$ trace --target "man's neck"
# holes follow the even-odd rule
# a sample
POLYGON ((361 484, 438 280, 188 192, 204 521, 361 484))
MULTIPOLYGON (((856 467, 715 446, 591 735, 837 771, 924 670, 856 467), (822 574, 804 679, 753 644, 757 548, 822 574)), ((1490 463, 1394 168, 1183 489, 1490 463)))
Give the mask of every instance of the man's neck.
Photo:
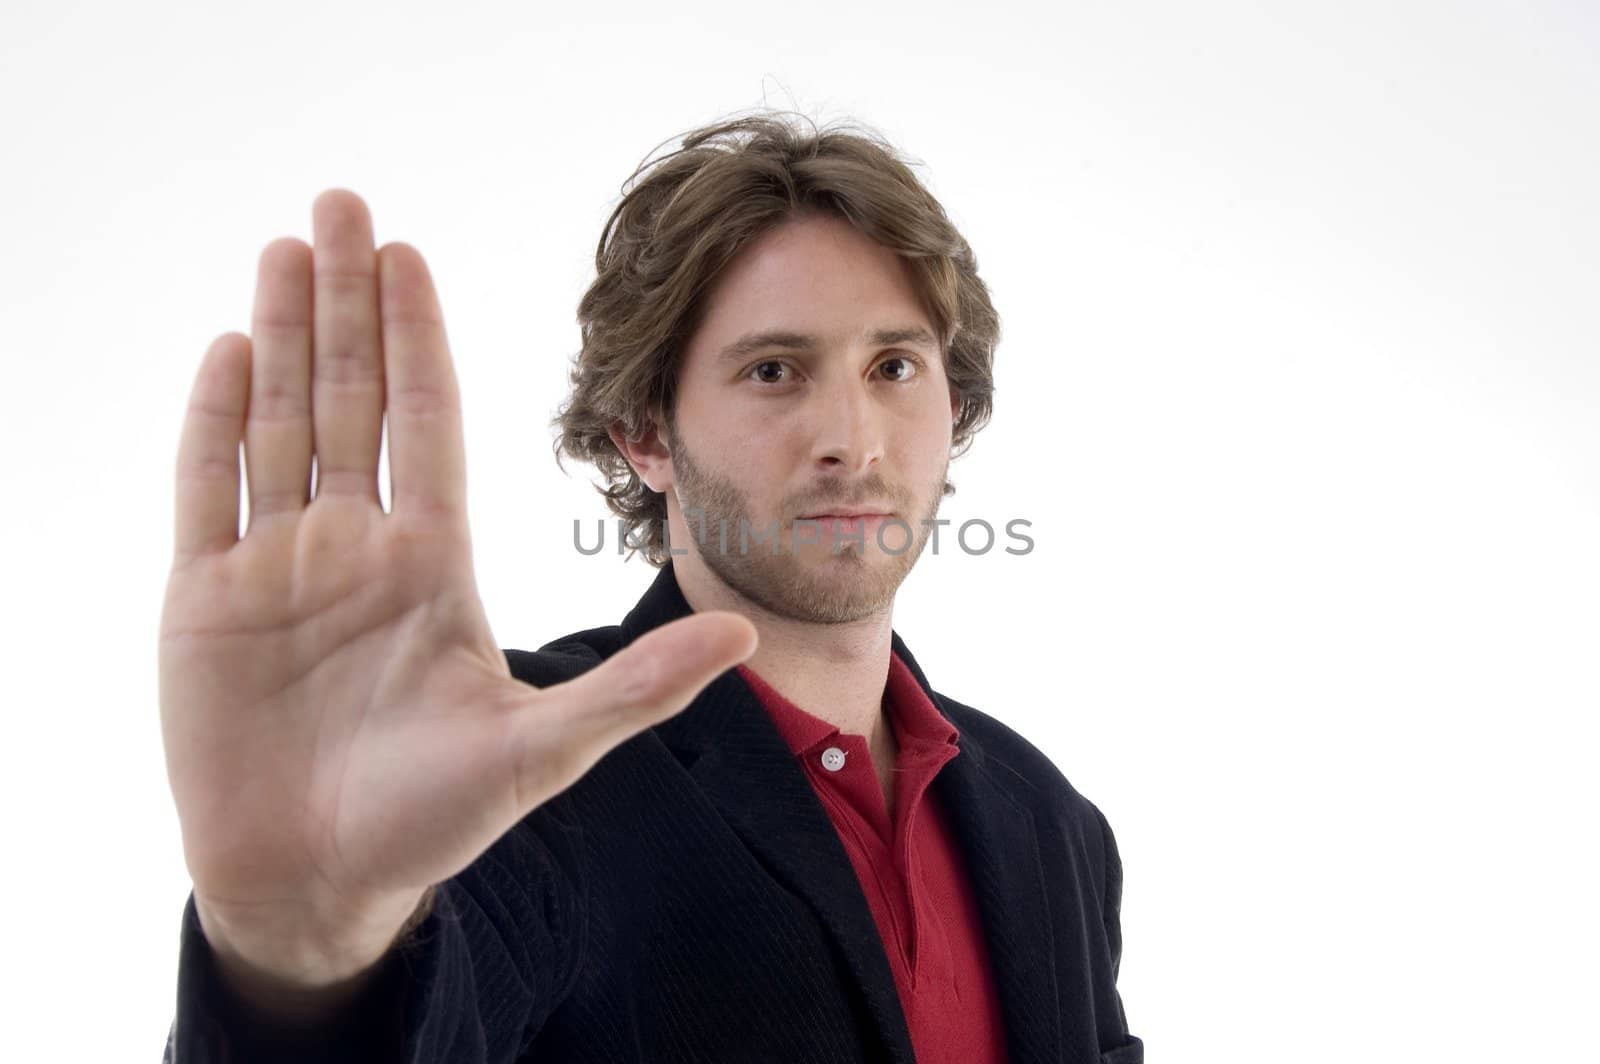
POLYGON ((696 557, 675 557, 673 564, 680 590, 694 611, 730 610, 748 618, 758 630, 759 642, 754 656, 742 663, 801 709, 839 727, 843 733, 865 736, 874 753, 885 750, 893 740, 882 708, 891 654, 892 610, 857 621, 838 624, 809 623, 775 615, 731 589, 696 557))

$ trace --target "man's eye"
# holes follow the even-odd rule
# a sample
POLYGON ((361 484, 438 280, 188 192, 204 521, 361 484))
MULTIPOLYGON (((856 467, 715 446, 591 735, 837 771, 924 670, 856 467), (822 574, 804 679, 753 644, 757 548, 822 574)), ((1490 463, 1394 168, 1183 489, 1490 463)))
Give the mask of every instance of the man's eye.
POLYGON ((776 383, 779 378, 775 378, 770 376, 762 376, 761 372, 764 368, 771 367, 781 370, 786 370, 781 362, 769 360, 757 364, 751 369, 756 375, 766 383, 776 383))
POLYGON ((899 372, 890 378, 897 382, 911 379, 916 373, 918 368, 914 359, 903 356, 897 356, 884 361, 880 366, 899 364, 902 368, 899 372))
MULTIPOLYGON (((897 370, 890 370, 889 379, 893 382, 902 382, 912 379, 919 370, 918 360, 911 356, 894 356, 879 364, 880 368, 886 365, 897 366, 897 370)), ((772 384, 780 383, 786 378, 782 375, 789 373, 788 368, 783 362, 775 360, 766 360, 752 366, 750 371, 760 382, 772 384)))

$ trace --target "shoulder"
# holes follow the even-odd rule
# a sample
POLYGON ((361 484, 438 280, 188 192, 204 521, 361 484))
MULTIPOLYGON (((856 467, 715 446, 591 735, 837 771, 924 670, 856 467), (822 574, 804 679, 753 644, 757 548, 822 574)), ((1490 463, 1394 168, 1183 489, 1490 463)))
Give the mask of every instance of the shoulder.
POLYGON ((941 709, 963 737, 958 743, 972 742, 980 749, 983 760, 996 776, 1012 781, 1014 789, 1030 799, 1032 805, 1050 815, 1063 819, 1070 833, 1083 839, 1097 852, 1111 832, 1105 816, 1093 802, 1080 793, 1056 764, 1024 736, 990 714, 935 691, 941 709))

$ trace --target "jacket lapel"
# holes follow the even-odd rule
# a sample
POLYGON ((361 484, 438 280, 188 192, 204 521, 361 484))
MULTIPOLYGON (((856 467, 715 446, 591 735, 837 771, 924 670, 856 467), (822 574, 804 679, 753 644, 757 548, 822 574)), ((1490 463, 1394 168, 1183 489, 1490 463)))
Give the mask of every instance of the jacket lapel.
MULTIPOLYGON (((915 1064, 911 1041, 883 942, 851 862, 823 805, 759 700, 733 668, 714 679, 685 710, 652 729, 686 765, 699 787, 737 834, 780 882, 812 906, 841 952, 866 1003, 887 1062, 915 1064)), ((1005 1020, 1010 1062, 1019 1064, 1057 1060, 1059 1044, 1057 1000, 1043 879, 1033 814, 1011 791, 1015 786, 1008 769, 990 762, 964 730, 958 755, 942 768, 934 784, 951 819, 976 893, 1005 1020)), ((693 612, 679 590, 670 561, 621 625, 624 646, 651 629, 693 612)), ((935 705, 950 715, 896 633, 892 643, 935 705)))
POLYGON ((1015 1064, 1058 1062, 1061 1058, 1057 977, 1054 965, 1054 935, 1046 898, 1046 886, 1034 815, 1024 796, 1034 789, 1004 765, 990 758, 964 725, 964 720, 932 688, 897 634, 893 636, 893 646, 936 706, 960 729, 959 754, 942 768, 933 783, 965 858, 966 868, 975 892, 1007 1034, 1008 1060, 1015 1064))

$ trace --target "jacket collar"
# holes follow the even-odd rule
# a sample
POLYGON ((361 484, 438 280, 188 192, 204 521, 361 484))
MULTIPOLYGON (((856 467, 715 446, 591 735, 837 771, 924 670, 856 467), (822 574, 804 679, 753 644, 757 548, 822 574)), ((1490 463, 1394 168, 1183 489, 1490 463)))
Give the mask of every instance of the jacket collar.
MULTIPOLYGON (((888 1062, 914 1064, 911 1042, 882 940, 849 858, 826 811, 773 721, 736 668, 729 668, 708 684, 687 708, 653 728, 768 871, 813 907, 834 939, 865 999, 888 1062)), ((1059 1060, 1061 1042, 1053 942, 1030 786, 1007 767, 989 758, 953 705, 936 693, 898 633, 891 633, 892 646, 934 705, 959 728, 959 753, 941 769, 933 785, 952 822, 977 899, 1005 1023, 1009 1060, 1018 1064, 1059 1060)), ((691 613, 669 561, 620 625, 624 646, 646 632, 691 613)))

